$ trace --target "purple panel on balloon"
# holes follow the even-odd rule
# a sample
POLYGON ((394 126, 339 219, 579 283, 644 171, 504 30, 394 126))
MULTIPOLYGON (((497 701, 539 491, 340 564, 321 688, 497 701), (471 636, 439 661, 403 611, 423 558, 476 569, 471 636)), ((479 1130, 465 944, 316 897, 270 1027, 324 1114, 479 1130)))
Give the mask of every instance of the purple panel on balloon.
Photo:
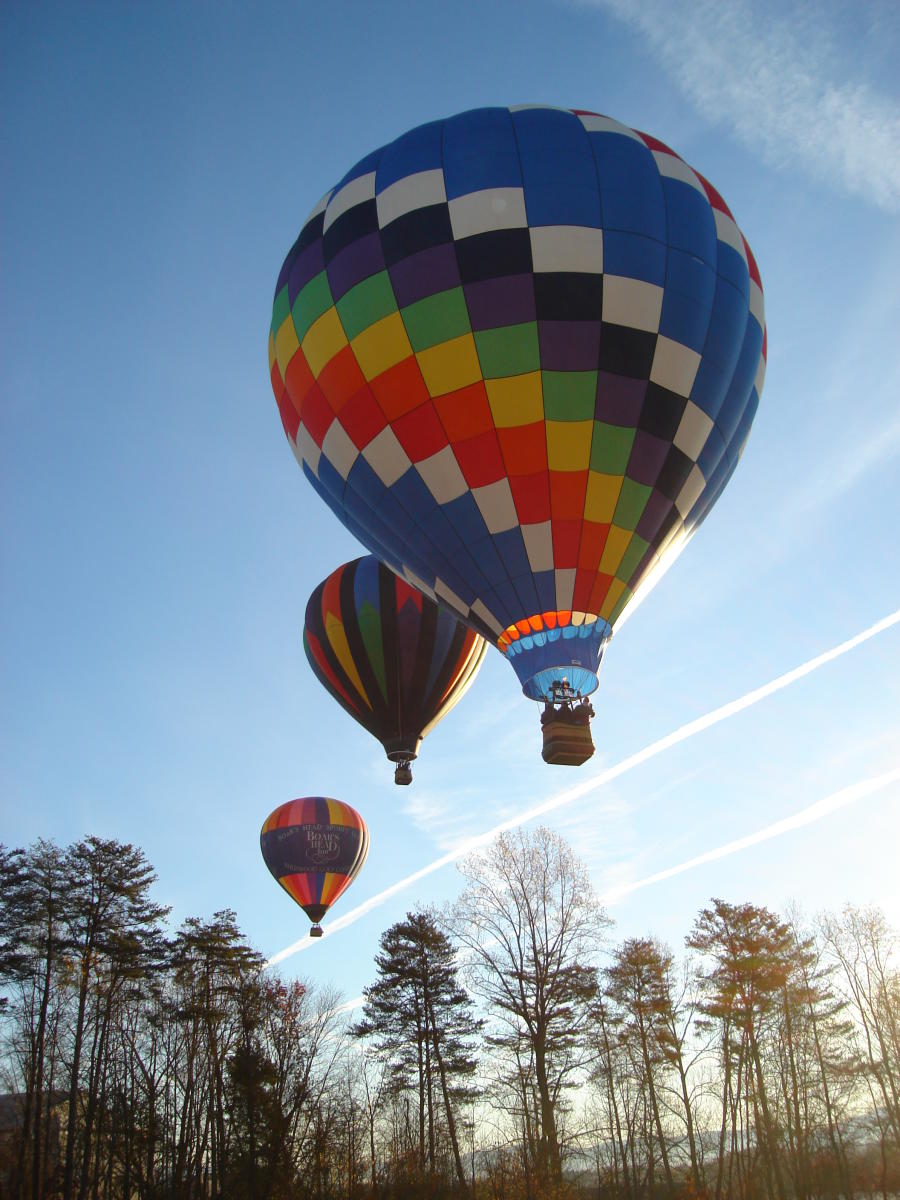
POLYGON ((389 272, 398 307, 403 308, 431 295, 460 286, 460 279, 456 256, 453 245, 448 243, 423 250, 392 265, 389 272))
POLYGON ((533 280, 531 274, 506 276, 466 285, 464 290, 472 329, 481 330, 534 321, 536 317, 533 280))

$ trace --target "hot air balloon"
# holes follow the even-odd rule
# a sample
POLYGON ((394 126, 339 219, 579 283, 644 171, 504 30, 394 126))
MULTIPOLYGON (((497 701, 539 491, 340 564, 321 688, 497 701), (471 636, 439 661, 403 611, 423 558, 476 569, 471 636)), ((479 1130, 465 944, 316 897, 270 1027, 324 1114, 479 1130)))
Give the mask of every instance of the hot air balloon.
POLYGON ((423 737, 445 716, 470 687, 488 647, 481 637, 370 555, 341 566, 315 589, 307 605, 303 641, 309 663, 320 682, 354 719, 381 742, 389 760, 395 763, 395 782, 408 785, 412 777, 410 762, 416 758, 423 737))
POLYGON ((309 934, 313 937, 323 936, 320 922, 329 908, 350 885, 361 869, 368 853, 369 837, 365 822, 357 811, 342 801, 325 797, 306 797, 287 802, 272 812, 263 825, 260 836, 261 851, 268 869, 294 901, 302 908, 313 924, 309 934))
POLYGON ((613 627, 649 574, 697 528, 735 469, 758 405, 767 354, 760 274, 746 241, 717 190, 661 141, 599 114, 529 106, 479 109, 418 127, 359 161, 314 207, 282 266, 276 288, 269 346, 271 380, 285 430, 308 481, 348 528, 379 558, 497 645, 514 667, 526 696, 555 708, 554 683, 584 698, 597 687, 597 669, 613 627))

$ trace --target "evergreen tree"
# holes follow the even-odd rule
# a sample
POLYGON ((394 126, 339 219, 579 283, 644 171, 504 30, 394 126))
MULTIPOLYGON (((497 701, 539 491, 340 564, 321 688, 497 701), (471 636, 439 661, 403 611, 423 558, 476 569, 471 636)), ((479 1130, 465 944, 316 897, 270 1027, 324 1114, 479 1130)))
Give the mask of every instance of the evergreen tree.
POLYGON ((97 1118, 114 1001, 124 979, 139 977, 150 960, 157 958, 161 942, 160 923, 169 910, 152 902, 148 892, 157 877, 141 850, 130 845, 91 836, 71 846, 65 855, 65 901, 61 914, 65 930, 65 951, 76 979, 77 1001, 73 1022, 65 1154, 62 1188, 63 1200, 84 1196, 87 1190, 94 1122, 97 1118), (93 1038, 89 1051, 86 1080, 82 1075, 82 1059, 89 1016, 93 1021, 93 1038), (75 1180, 76 1141, 81 1140, 82 1159, 79 1185, 75 1180), (89 1014, 89 999, 94 999, 94 1012, 89 1014), (83 1110, 79 1111, 81 1094, 85 1095, 83 1110))
POLYGON ((371 1038, 378 1054, 387 1061, 396 1090, 415 1088, 419 1098, 419 1165, 433 1177, 437 1169, 436 1121, 442 1109, 459 1185, 467 1185, 459 1147, 455 1106, 467 1093, 465 1085, 476 1069, 473 1045, 483 1023, 473 1015, 470 1001, 457 980, 453 945, 429 912, 408 913, 406 920, 395 924, 381 936, 381 951, 375 958, 378 979, 365 992, 364 1018, 352 1031, 359 1037, 371 1038))

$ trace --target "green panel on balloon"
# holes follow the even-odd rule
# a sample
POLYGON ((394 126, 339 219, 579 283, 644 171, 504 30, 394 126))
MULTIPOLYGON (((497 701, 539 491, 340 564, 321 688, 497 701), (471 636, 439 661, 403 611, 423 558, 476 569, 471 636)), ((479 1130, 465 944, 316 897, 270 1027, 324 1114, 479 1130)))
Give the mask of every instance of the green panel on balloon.
POLYGON ((387 271, 382 271, 361 282, 351 289, 338 301, 336 306, 347 338, 351 340, 364 330, 384 317, 398 309, 387 271))
POLYGON ((439 292, 402 309, 402 318, 413 350, 419 352, 469 332, 471 327, 463 289, 459 287, 439 292))
POLYGON ((635 436, 635 429, 618 426, 598 421, 594 425, 591 447, 590 469, 603 474, 624 475, 632 449, 635 436))
POLYGON ((302 341, 312 324, 333 306, 333 300, 326 273, 322 271, 305 286, 297 296, 291 311, 294 325, 298 341, 302 341))
POLYGON ((370 605, 364 604, 359 608, 358 619, 359 628, 369 661, 383 697, 386 702, 388 695, 387 682, 385 673, 384 650, 381 628, 381 615, 370 605))
POLYGON ((614 516, 614 523, 623 528, 632 530, 636 528, 644 511, 652 491, 651 487, 637 483, 626 476, 623 480, 614 516))
POLYGON ((597 371, 551 371, 543 370, 542 377, 544 404, 544 412, 546 420, 571 421, 590 420, 594 413, 597 378, 597 371))
POLYGON ((509 377, 537 370, 540 366, 540 355, 536 321, 501 328, 479 331, 474 335, 483 377, 487 379, 509 377))
POLYGON ((273 313, 271 329, 273 333, 276 333, 290 313, 289 289, 285 285, 276 296, 273 307, 273 313))
POLYGON ((624 582, 628 581, 648 549, 648 543, 635 534, 630 543, 616 572, 616 577, 624 582))

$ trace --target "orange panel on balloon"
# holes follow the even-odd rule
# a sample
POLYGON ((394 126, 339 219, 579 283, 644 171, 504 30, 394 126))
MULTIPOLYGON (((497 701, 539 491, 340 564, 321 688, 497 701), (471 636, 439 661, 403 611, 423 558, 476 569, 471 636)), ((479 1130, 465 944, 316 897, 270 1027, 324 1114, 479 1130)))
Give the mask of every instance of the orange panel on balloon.
POLYGON ((404 359, 370 381, 371 388, 387 418, 391 421, 430 399, 430 394, 423 379, 416 359, 412 356, 404 359))

